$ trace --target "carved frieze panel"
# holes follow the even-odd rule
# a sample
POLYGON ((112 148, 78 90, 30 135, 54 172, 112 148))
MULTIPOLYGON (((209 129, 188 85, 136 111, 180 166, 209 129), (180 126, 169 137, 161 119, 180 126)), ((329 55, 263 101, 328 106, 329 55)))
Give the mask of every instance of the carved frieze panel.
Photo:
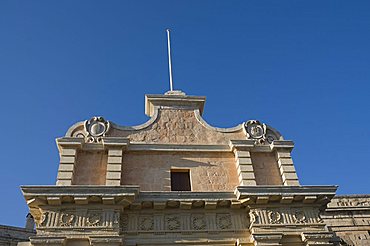
POLYGON ((279 224, 283 225, 290 224, 320 224, 324 221, 320 218, 319 209, 315 208, 311 208, 307 207, 308 208, 259 208, 251 209, 249 214, 250 216, 251 224, 256 225, 279 225, 279 224))
POLYGON ((207 223, 206 218, 204 214, 192 214, 191 217, 191 229, 196 230, 205 230, 207 227, 207 223))
POLYGON ((195 231, 193 232, 210 231, 247 230, 249 223, 248 214, 243 211, 234 213, 226 212, 215 212, 211 213, 205 212, 185 213, 185 212, 174 213, 168 212, 158 213, 157 211, 153 213, 142 214, 128 211, 130 212, 124 213, 123 217, 127 218, 125 225, 122 229, 125 232, 158 232, 163 231, 170 232, 195 231))
POLYGON ((120 214, 118 211, 108 210, 99 210, 75 209, 73 210, 67 210, 53 211, 49 210, 43 211, 40 221, 37 225, 37 229, 63 228, 65 229, 70 228, 103 228, 119 228, 120 214))
POLYGON ((370 207, 370 196, 369 198, 365 198, 361 197, 356 198, 348 197, 350 198, 343 197, 345 198, 339 197, 341 198, 334 198, 328 205, 329 208, 344 207, 357 207, 361 208, 370 207))

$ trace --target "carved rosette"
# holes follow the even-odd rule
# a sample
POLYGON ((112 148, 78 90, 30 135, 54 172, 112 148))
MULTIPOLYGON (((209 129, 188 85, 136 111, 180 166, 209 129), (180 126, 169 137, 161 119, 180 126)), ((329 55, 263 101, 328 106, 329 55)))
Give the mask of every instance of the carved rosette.
POLYGON ((296 210, 293 214, 294 221, 297 223, 305 223, 306 221, 306 217, 304 211, 300 210, 296 210))
POLYGON ((206 221, 204 215, 192 215, 191 222, 192 228, 195 230, 202 230, 206 229, 206 221))
POLYGON ((180 228, 181 223, 180 222, 180 218, 176 216, 168 216, 166 219, 166 226, 168 230, 179 230, 180 228))
POLYGON ((139 225, 138 223, 139 229, 139 230, 148 231, 149 231, 153 230, 154 226, 154 222, 153 217, 149 216, 141 216, 139 219, 139 225))
POLYGON ((281 212, 275 211, 268 211, 268 215, 269 221, 271 224, 278 224, 282 222, 282 217, 280 213, 281 212))
POLYGON ((218 215, 217 216, 217 225, 219 229, 224 229, 222 230, 229 229, 233 226, 232 225, 231 216, 228 214, 220 214, 218 215))
POLYGON ((253 139, 255 140, 257 144, 272 143, 273 141, 278 139, 278 137, 272 130, 267 127, 267 125, 257 120, 250 120, 246 122, 245 121, 244 126, 247 134, 247 138, 249 139, 253 139))
POLYGON ((102 117, 93 117, 89 120, 85 121, 84 126, 84 128, 87 134, 87 142, 101 142, 101 138, 105 136, 105 135, 109 130, 110 129, 110 125, 109 121, 107 121, 102 117))

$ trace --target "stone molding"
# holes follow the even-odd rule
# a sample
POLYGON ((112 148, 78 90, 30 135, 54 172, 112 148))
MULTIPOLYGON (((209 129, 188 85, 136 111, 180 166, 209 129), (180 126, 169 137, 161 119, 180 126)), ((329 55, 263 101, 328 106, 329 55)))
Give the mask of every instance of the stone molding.
POLYGON ((54 209, 56 208, 47 208, 42 210, 41 218, 38 222, 37 229, 39 233, 45 231, 59 229, 63 231, 70 230, 81 229, 98 230, 103 232, 116 229, 117 230, 119 229, 120 215, 120 210, 108 209, 102 209, 66 208, 54 209))
POLYGON ((131 234, 142 233, 147 234, 170 233, 198 233, 221 232, 248 232, 249 219, 243 211, 229 211, 222 209, 210 212, 205 210, 187 211, 181 211, 174 209, 166 210, 161 211, 151 210, 141 211, 129 210, 122 215, 122 220, 123 222, 122 229, 125 234, 131 234))
POLYGON ((255 233, 252 235, 253 241, 254 241, 256 246, 281 246, 282 244, 280 243, 283 236, 283 234, 281 233, 255 233))
POLYGON ((234 192, 238 199, 239 200, 244 200, 244 202, 250 204, 285 203, 293 203, 302 202, 308 204, 315 203, 325 205, 333 198, 337 189, 337 186, 238 186, 234 192))

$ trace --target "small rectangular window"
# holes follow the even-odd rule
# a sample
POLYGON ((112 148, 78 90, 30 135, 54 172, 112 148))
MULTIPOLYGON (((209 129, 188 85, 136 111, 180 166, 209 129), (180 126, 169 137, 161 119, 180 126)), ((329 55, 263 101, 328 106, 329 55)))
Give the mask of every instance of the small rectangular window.
POLYGON ((190 175, 189 170, 185 170, 181 169, 178 170, 175 169, 171 170, 171 191, 191 191, 190 179, 190 175))

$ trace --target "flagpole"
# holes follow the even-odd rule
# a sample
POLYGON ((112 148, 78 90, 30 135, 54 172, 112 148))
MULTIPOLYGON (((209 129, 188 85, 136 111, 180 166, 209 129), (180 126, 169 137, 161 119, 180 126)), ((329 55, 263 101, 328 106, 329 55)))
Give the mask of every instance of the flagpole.
POLYGON ((169 71, 170 87, 170 91, 173 91, 173 87, 172 70, 171 53, 170 36, 170 29, 166 29, 167 34, 167 38, 168 54, 168 59, 169 71))

